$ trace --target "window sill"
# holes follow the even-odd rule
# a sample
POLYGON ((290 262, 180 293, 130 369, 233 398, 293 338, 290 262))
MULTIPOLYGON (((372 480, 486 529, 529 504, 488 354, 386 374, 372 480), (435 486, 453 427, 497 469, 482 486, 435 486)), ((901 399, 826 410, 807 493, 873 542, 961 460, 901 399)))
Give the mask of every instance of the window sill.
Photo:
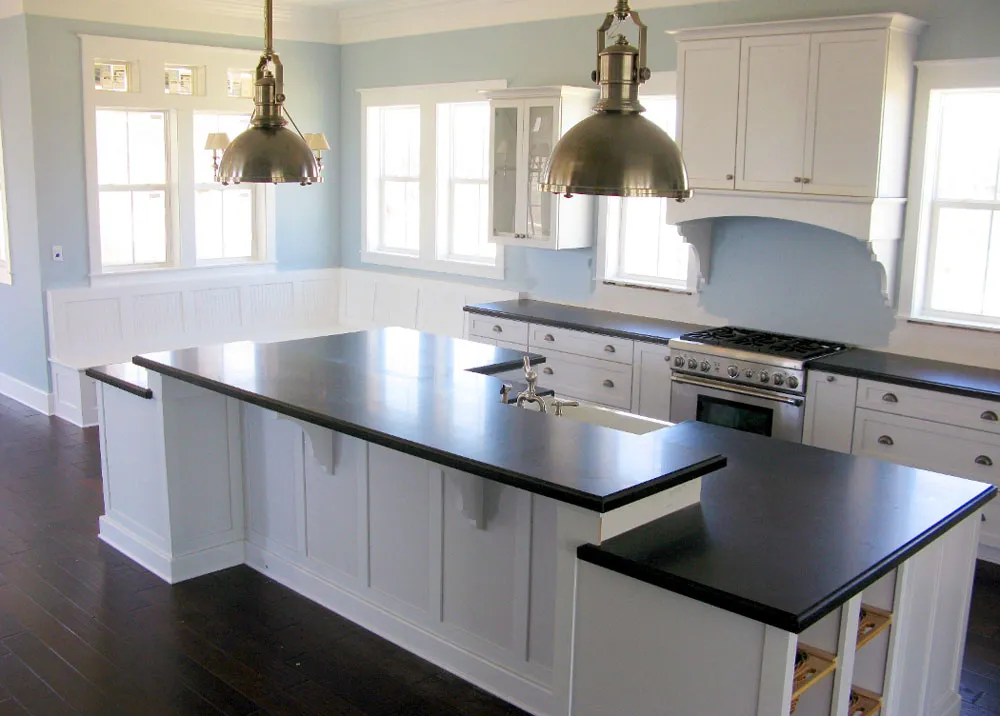
POLYGON ((498 259, 497 265, 493 266, 452 260, 440 259, 429 260, 413 256, 380 252, 364 251, 360 257, 363 263, 445 274, 458 275, 502 280, 505 274, 503 263, 498 259))
POLYGON ((632 288, 691 296, 695 293, 693 290, 680 287, 633 280, 605 278, 601 281, 605 285, 628 288, 632 288))
POLYGON ((1000 334, 1000 325, 954 320, 948 320, 939 318, 927 317, 905 317, 906 322, 912 324, 933 326, 996 334, 1000 334))
POLYGON ((254 261, 250 262, 205 265, 193 267, 162 267, 137 269, 131 268, 90 274, 91 287, 101 287, 124 286, 187 280, 233 278, 273 273, 277 272, 277 263, 273 261, 254 261))

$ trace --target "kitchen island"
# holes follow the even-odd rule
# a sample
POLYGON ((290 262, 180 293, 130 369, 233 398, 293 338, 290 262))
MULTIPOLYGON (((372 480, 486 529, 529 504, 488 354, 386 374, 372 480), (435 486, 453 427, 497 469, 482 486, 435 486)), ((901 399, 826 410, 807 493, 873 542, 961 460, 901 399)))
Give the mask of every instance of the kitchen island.
MULTIPOLYGON (((937 694, 951 688, 956 665, 922 658, 933 651, 952 654, 964 633, 979 507, 996 492, 993 487, 690 423, 637 435, 504 405, 498 397, 502 379, 515 377, 520 353, 397 329, 274 344, 239 343, 136 357, 135 363, 150 370, 143 395, 103 381, 99 395, 106 508, 100 537, 171 582, 245 563, 412 651, 537 714, 601 713, 595 688, 620 695, 618 713, 648 714, 651 695, 670 714, 712 713, 632 677, 656 670, 642 654, 622 654, 628 643, 610 638, 644 618, 655 635, 693 603, 714 649, 742 657, 729 674, 742 689, 713 689, 715 674, 689 684, 713 695, 728 693, 744 714, 779 714, 792 699, 787 669, 796 629, 858 607, 864 591, 906 572, 951 581, 932 610, 947 626, 910 645, 922 657, 900 672, 937 694), (781 565, 781 545, 794 543, 801 525, 829 526, 830 506, 890 494, 891 503, 872 499, 863 518, 844 526, 854 531, 818 588, 828 597, 799 623, 776 621, 770 598, 784 591, 808 556, 781 565), (593 550, 612 549, 636 537, 656 554, 717 561, 718 568, 681 573, 686 582, 654 578, 592 555, 593 550), (782 495, 768 488, 768 474, 795 492, 796 523, 764 519, 782 495), (667 602, 639 605, 626 590, 648 588, 667 602), (720 581, 725 555, 743 571, 720 581), (724 525, 758 523, 757 539, 724 525), (697 532, 689 521, 698 514, 711 516, 697 532), (629 702, 621 688, 641 688, 629 702), (727 630, 735 618, 752 627, 727 630)), ((701 663, 697 648, 688 654, 666 634, 659 669, 701 663)), ((901 598, 919 586, 903 580, 893 593, 901 598)), ((794 617, 798 596, 777 604, 794 617)), ((643 557, 627 550, 620 559, 641 562, 643 557)), ((843 713, 828 700, 826 709, 814 713, 843 713)), ((836 543, 842 534, 820 535, 836 543)))

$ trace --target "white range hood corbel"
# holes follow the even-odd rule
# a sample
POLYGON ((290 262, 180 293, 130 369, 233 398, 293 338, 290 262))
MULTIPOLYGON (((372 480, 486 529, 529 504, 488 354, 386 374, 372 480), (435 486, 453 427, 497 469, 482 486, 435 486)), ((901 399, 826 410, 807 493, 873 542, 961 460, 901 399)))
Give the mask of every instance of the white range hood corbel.
POLYGON ((671 31, 678 45, 678 141, 686 161, 693 198, 670 207, 669 216, 698 254, 705 281, 711 247, 711 220, 721 217, 765 217, 824 227, 862 241, 883 271, 882 294, 891 303, 905 210, 917 39, 926 23, 901 13, 872 14, 686 29, 671 31))
POLYGON ((826 228, 849 236, 865 244, 873 261, 882 267, 882 294, 885 301, 891 303, 895 288, 896 267, 902 239, 906 200, 841 197, 792 197, 782 194, 766 194, 751 192, 702 190, 686 202, 671 204, 668 216, 686 242, 693 247, 698 263, 699 284, 708 284, 712 247, 713 219, 730 217, 747 217, 781 219, 826 228))

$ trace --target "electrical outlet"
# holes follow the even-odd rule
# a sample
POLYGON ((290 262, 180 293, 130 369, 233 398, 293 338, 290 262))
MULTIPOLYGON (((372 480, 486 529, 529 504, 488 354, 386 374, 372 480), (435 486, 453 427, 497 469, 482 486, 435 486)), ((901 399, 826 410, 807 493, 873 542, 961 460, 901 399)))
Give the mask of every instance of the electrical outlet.
POLYGON ((62 246, 52 246, 52 260, 58 262, 63 262, 63 250, 62 246))

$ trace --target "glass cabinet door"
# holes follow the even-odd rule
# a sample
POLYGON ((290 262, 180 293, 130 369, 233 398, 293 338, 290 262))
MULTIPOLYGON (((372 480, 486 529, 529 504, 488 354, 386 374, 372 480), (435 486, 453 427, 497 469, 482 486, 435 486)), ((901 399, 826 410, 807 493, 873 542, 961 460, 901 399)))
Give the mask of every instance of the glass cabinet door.
POLYGON ((492 229, 493 235, 514 235, 517 230, 516 225, 517 214, 518 140, 519 108, 515 106, 498 106, 494 108, 493 129, 493 191, 492 202, 493 224, 492 229))
POLYGON ((556 104, 528 105, 527 144, 527 175, 528 182, 527 195, 527 235, 532 238, 549 238, 552 234, 553 203, 555 195, 540 190, 540 182, 550 156, 557 140, 556 131, 556 104))

